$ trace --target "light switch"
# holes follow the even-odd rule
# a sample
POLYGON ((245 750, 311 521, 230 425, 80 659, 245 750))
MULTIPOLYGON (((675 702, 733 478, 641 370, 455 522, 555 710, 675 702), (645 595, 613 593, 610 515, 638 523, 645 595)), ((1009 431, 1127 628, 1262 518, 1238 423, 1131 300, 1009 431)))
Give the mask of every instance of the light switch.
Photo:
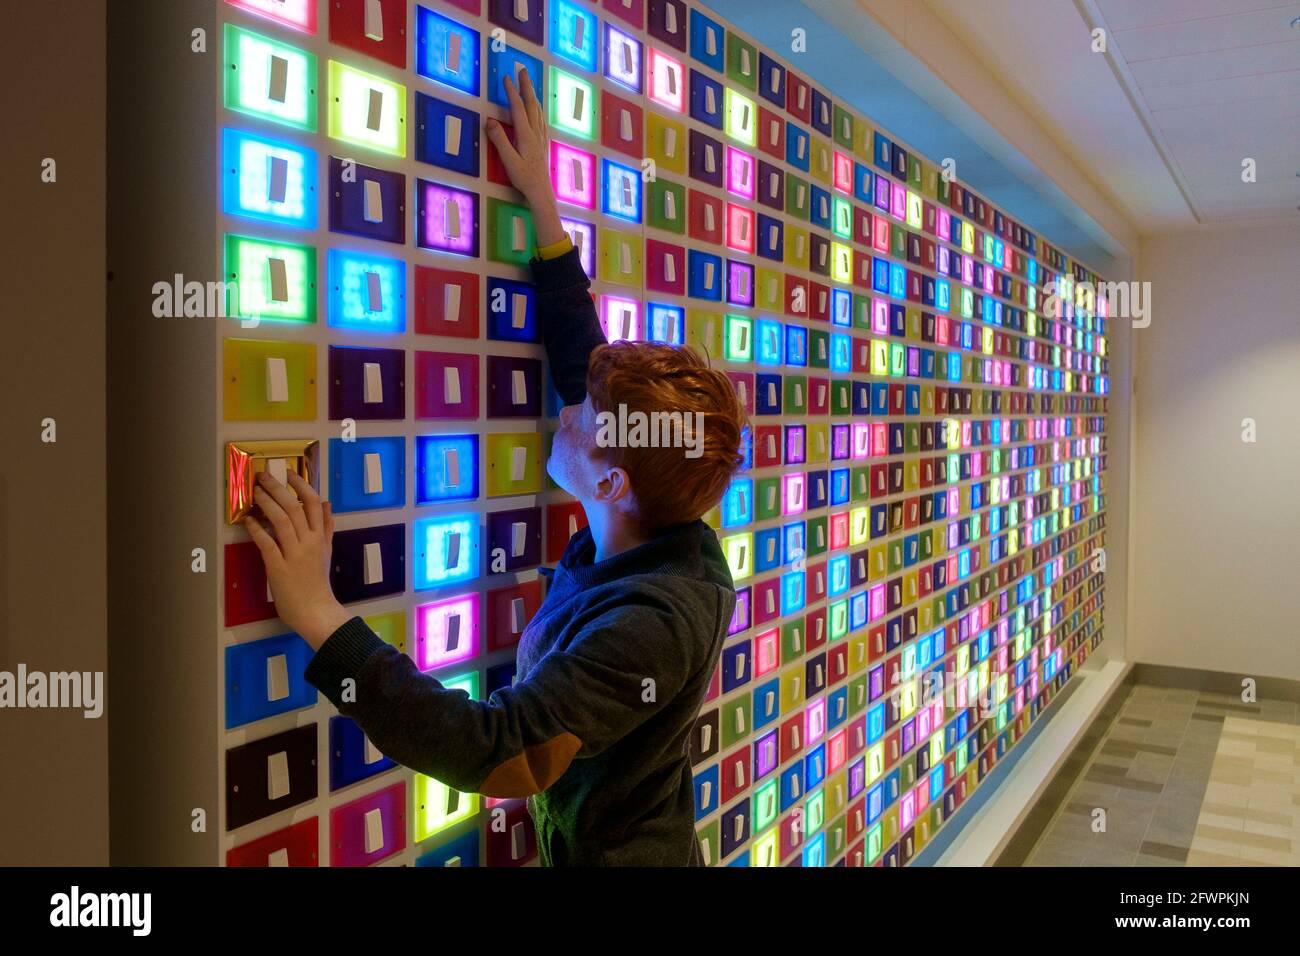
POLYGON ((568 517, 568 534, 570 538, 577 533, 578 528, 576 515, 571 513, 568 517))
MULTIPOLYGON (((703 207, 704 229, 707 233, 715 230, 716 222, 713 205, 707 205, 703 207)), ((709 263, 706 270, 707 279, 705 284, 712 287, 712 263, 709 263)), ((706 155, 711 157, 711 150, 706 155)))
POLYGON ((579 86, 575 86, 573 90, 573 100, 572 117, 575 122, 581 123, 583 116, 583 109, 585 102, 585 89, 579 86))
POLYGON ((520 597, 516 597, 511 600, 511 634, 520 634, 524 626, 524 619, 526 611, 524 598, 520 597))
MULTIPOLYGON (((632 116, 629 110, 623 109, 620 113, 620 137, 623 141, 628 142, 632 141, 633 135, 632 116)), ((625 186, 626 191, 630 191, 630 186, 625 186)))
POLYGON ((266 659, 267 677, 267 702, 274 702, 286 699, 289 695, 289 687, 287 667, 287 659, 283 653, 266 659))
POLYGON ((459 322, 461 301, 461 286, 456 283, 449 283, 444 286, 444 308, 443 317, 445 322, 459 322))
POLYGON ((512 402, 516 405, 525 405, 528 401, 526 375, 522 369, 516 369, 511 372, 512 392, 512 402))
POLYGON ((366 0, 365 11, 365 35, 370 39, 377 42, 382 42, 384 38, 384 30, 382 8, 379 0, 366 0))
POLYGON ((526 294, 520 292, 512 293, 512 298, 511 302, 512 306, 511 321, 512 328, 521 329, 526 325, 528 299, 526 294))
POLYGON ((286 195, 288 164, 286 157, 273 155, 268 157, 268 179, 267 200, 272 203, 284 203, 286 195))
POLYGON ((747 404, 748 400, 747 391, 747 385, 744 381, 736 382, 737 397, 742 404, 747 404))
POLYGON ((275 479, 282 484, 287 484, 287 459, 281 458, 272 458, 267 461, 267 470, 271 475, 275 479))
POLYGON ((364 457, 365 489, 366 494, 377 494, 383 492, 383 482, 381 456, 377 453, 366 453, 364 457))
POLYGON ((577 193, 585 193, 585 178, 584 165, 581 159, 574 156, 571 160, 571 177, 574 191, 577 193))
POLYGON ((267 861, 268 867, 288 867, 290 864, 288 850, 287 848, 281 848, 271 852, 268 856, 267 861))
POLYGON ((283 303, 288 302, 289 296, 286 264, 284 258, 268 257, 267 264, 269 275, 270 301, 283 303))
POLYGON ((447 198, 444 204, 444 229, 447 239, 459 239, 461 235, 460 210, 458 202, 453 198, 447 198))
POLYGON ((364 393, 363 402, 370 404, 383 402, 383 387, 380 363, 363 362, 364 393))
POLYGON ((527 23, 529 16, 529 5, 528 0, 514 0, 513 5, 513 14, 515 19, 522 23, 527 23))
POLYGON ((526 547, 527 527, 527 522, 513 522, 511 526, 512 545, 511 546, 511 557, 517 557, 523 555, 526 547))
POLYGON ((382 313, 384 309, 382 287, 382 278, 378 272, 368 271, 366 277, 367 311, 374 313, 382 313))
POLYGON ((287 371, 285 359, 281 357, 267 357, 266 362, 266 402, 287 402, 289 398, 287 378, 287 371))
POLYGON ((288 72, 288 61, 282 57, 271 54, 269 66, 268 98, 275 102, 282 103, 286 102, 288 72))
POLYGON ((624 274, 628 274, 632 271, 631 250, 629 243, 625 241, 620 244, 620 272, 624 274))
POLYGON ((673 283, 677 281, 675 266, 675 259, 670 253, 666 253, 663 258, 663 271, 666 282, 673 283))
POLYGON ((511 827, 511 849, 512 859, 518 860, 522 858, 526 851, 526 826, 523 821, 519 821, 511 827))
POLYGON ((371 765, 385 758, 381 752, 372 742, 369 738, 363 735, 364 743, 363 756, 363 760, 366 765, 371 765))
POLYGON ((512 231, 512 251, 517 252, 522 252, 526 251, 527 238, 527 230, 525 221, 522 216, 517 215, 512 217, 511 223, 512 231))
POLYGON ((709 751, 712 737, 712 724, 704 724, 701 728, 701 750, 707 753, 709 751))
POLYGON ((450 155, 459 155, 461 151, 461 144, 462 122, 459 116, 447 113, 444 120, 444 151, 450 155))
POLYGON ((460 482, 460 471, 459 450, 453 447, 448 447, 444 449, 444 469, 447 484, 452 487, 459 486, 460 482))
POLYGON ((704 781, 701 785, 701 803, 704 805, 708 805, 710 801, 712 785, 712 781, 704 781))
MULTIPOLYGON (((733 775, 733 784, 738 788, 745 786, 745 767, 743 763, 738 762, 734 764, 733 775)), ((737 824, 743 824, 743 817, 736 817, 737 824)), ((739 838, 740 832, 738 827, 737 838, 739 838)))
POLYGON ((735 727, 735 733, 740 734, 745 734, 745 713, 743 709, 738 708, 735 712, 735 717, 734 721, 735 727))
POLYGON ((664 218, 668 220, 677 220, 677 215, 675 195, 672 191, 665 191, 663 195, 664 218))
POLYGON ((458 404, 462 401, 459 368, 447 365, 444 369, 444 401, 448 404, 458 404))
POLYGON ((669 127, 664 128, 663 142, 664 152, 668 158, 675 158, 677 141, 677 133, 675 128, 669 127))
POLYGON ((368 585, 381 584, 384 578, 382 548, 380 542, 369 542, 364 545, 364 583, 368 585))
POLYGON ((445 537, 446 549, 445 567, 450 568, 456 568, 459 564, 459 555, 461 543, 461 536, 459 532, 455 531, 449 531, 445 537))
POLYGON ((447 35, 447 42, 445 52, 446 70, 452 74, 458 74, 460 71, 461 37, 460 33, 455 31, 449 31, 447 35))
POLYGON ((382 193, 380 184, 377 180, 368 179, 364 181, 364 220, 371 223, 383 223, 382 193))
POLYGON ((444 653, 454 652, 459 646, 461 615, 457 613, 451 613, 446 617, 444 628, 444 653))
MULTIPOLYGON (((777 390, 775 382, 770 382, 767 384, 768 396, 768 404, 775 406, 777 399, 777 390)), ((775 458, 775 450, 771 453, 775 458)))
POLYGON ((715 113, 717 108, 716 101, 715 87, 709 86, 705 88, 705 112, 711 115, 715 113))
POLYGON ((382 810, 377 807, 367 811, 364 816, 365 840, 365 849, 368 854, 375 853, 383 849, 384 845, 383 823, 382 810))
POLYGON ((511 463, 511 482, 518 482, 523 481, 526 473, 527 456, 528 450, 526 446, 515 446, 512 448, 511 463))
POLYGON ((677 33, 678 28, 676 14, 676 8, 670 4, 664 8, 665 19, 664 26, 666 32, 673 35, 677 33))
POLYGON ((711 57, 716 56, 718 51, 717 46, 717 38, 715 30, 705 30, 705 43, 706 53, 711 57))
MULTIPOLYGON (((715 151, 712 144, 705 144, 703 155, 705 171, 710 174, 716 172, 716 162, 715 151)), ((711 212, 711 206, 706 211, 711 212)), ((714 227, 710 226, 708 228, 712 229, 714 227)))
POLYGON ((382 124, 383 94, 381 90, 372 88, 369 92, 367 116, 367 128, 375 132, 379 132, 382 124))
POLYGON ((286 751, 280 751, 269 756, 267 765, 268 769, 268 800, 276 800, 288 795, 290 791, 290 783, 288 763, 288 755, 286 751))

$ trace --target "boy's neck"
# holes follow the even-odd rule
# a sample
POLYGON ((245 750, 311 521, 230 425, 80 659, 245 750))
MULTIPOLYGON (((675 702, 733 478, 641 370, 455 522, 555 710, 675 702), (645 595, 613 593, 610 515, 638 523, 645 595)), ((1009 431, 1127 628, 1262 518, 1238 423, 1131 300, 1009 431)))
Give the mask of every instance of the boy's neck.
POLYGON ((641 533, 631 521, 618 514, 611 515, 596 507, 591 507, 588 513, 589 526, 596 549, 593 561, 599 562, 647 542, 650 538, 641 533))

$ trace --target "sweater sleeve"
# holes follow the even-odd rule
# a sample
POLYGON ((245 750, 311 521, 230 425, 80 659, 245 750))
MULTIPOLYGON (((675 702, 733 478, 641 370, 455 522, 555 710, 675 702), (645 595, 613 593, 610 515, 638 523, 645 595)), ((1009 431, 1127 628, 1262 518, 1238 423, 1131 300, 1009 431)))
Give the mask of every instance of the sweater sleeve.
POLYGON ((530 262, 537 291, 538 319, 552 377, 557 391, 566 405, 581 404, 585 399, 588 362, 591 352, 599 345, 607 343, 590 293, 590 281, 583 270, 578 250, 575 246, 556 258, 534 257, 530 262))
POLYGON ((343 714, 355 720, 375 747, 392 759, 461 791, 500 797, 522 797, 541 792, 561 777, 575 757, 593 757, 624 737, 679 693, 697 665, 690 629, 680 615, 661 605, 638 604, 615 607, 592 619, 566 648, 552 650, 511 686, 494 691, 485 701, 474 701, 462 690, 449 690, 436 679, 419 671, 409 657, 379 639, 358 616, 345 623, 329 638, 309 664, 305 675, 343 714))

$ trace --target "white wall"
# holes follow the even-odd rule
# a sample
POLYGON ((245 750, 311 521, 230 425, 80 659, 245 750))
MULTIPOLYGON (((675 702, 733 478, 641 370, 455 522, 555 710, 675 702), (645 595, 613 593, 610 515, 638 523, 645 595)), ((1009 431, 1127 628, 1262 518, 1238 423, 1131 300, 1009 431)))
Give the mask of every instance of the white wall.
POLYGON ((1134 661, 1227 672, 1244 676, 1300 678, 1300 225, 1294 224, 1177 233, 1142 239, 1139 277, 1152 283, 1152 325, 1131 332, 1137 351, 1135 394, 1137 443, 1133 485, 1133 623, 1127 650, 1134 661), (1256 422, 1257 442, 1242 442, 1243 420, 1256 422))

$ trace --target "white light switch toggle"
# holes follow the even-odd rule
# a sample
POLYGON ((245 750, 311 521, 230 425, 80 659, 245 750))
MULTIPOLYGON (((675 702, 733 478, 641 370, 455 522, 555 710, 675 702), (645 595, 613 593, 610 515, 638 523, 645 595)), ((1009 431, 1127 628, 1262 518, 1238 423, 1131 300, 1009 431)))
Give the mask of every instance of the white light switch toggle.
POLYGON ((290 866, 287 848, 281 848, 272 852, 268 855, 267 862, 268 867, 286 867, 290 866))
POLYGON ((523 555, 526 547, 527 527, 527 522, 513 522, 511 526, 511 557, 519 557, 523 555))
POLYGON ((288 795, 290 791, 290 783, 287 752, 281 751, 268 756, 268 800, 275 801, 288 795))
POLYGON ((366 853, 375 853, 384 848, 383 822, 382 813, 380 808, 372 808, 364 814, 366 853))
POLYGON ((365 493, 370 494, 383 493, 383 482, 381 456, 377 453, 367 453, 364 455, 365 493))
POLYGON ((381 366, 377 363, 363 363, 364 392, 363 401, 368 404, 383 403, 383 387, 381 371, 381 366))
POLYGON ((381 128, 383 112, 383 91, 373 88, 369 90, 367 117, 367 128, 377 133, 381 128))
POLYGON ((517 252, 522 252, 526 250, 527 236, 526 222, 522 216, 514 216, 511 223, 512 229, 512 251, 517 252))
POLYGON ((365 35, 373 41, 380 42, 384 41, 384 32, 382 8, 379 0, 366 0, 365 15, 365 35))
POLYGON ((378 313, 383 311, 382 279, 377 272, 366 272, 367 310, 372 313, 378 313))
POLYGON ((285 359, 281 357, 267 357, 266 362, 266 399, 268 403, 288 402, 287 368, 285 359))
POLYGON ((288 473, 287 464, 287 459, 281 458, 267 459, 267 470, 271 475, 275 479, 282 484, 287 484, 287 477, 288 473))
POLYGON ((370 765, 378 762, 383 759, 383 755, 367 736, 363 735, 364 744, 363 755, 363 760, 366 765, 370 765))
POLYGON ((446 554, 445 567, 448 569, 455 569, 459 564, 461 537, 460 533, 454 531, 448 533, 446 537, 446 554))
POLYGON ((444 288, 443 319, 448 322, 459 322, 461 295, 461 287, 457 284, 446 284, 444 288))
POLYGON ((444 151, 449 155, 459 155, 461 151, 461 144, 462 122, 460 117, 450 114, 446 114, 444 122, 444 151))
POLYGON ((461 232, 459 204, 453 199, 447 198, 444 204, 444 231, 447 238, 452 239, 460 238, 461 232))
POLYGON ((455 486, 460 484, 460 467, 458 450, 454 448, 444 448, 444 471, 446 476, 446 480, 449 485, 455 486))
POLYGON ((511 634, 518 634, 522 632, 525 624, 525 615, 526 611, 524 598, 520 597, 516 597, 511 599, 511 607, 510 611, 511 619, 511 634))
POLYGON ((623 141, 628 142, 632 141, 633 135, 632 116, 627 109, 620 110, 620 137, 623 141))
POLYGON ((526 473, 527 456, 528 450, 526 446, 512 446, 511 467, 511 481, 516 482, 523 481, 526 473))
POLYGON ((288 166, 287 161, 283 156, 268 156, 268 188, 267 197, 269 202, 276 203, 284 203, 286 194, 288 166))
POLYGON ((364 547, 364 584, 369 585, 380 584, 384 581, 382 550, 380 543, 376 542, 367 542, 364 547))
POLYGON ((449 366, 444 369, 444 401, 448 404, 458 404, 462 402, 459 369, 453 366, 449 366))
POLYGON ((461 46, 461 35, 455 31, 447 33, 447 41, 445 53, 445 61, 447 70, 452 73, 459 73, 461 46))
POLYGON ((516 20, 522 23, 526 23, 529 18, 529 5, 528 0, 514 0, 513 7, 513 15, 516 20))
POLYGON ((526 294, 517 292, 512 294, 511 306, 512 304, 511 323, 512 327, 516 329, 523 329, 526 323, 528 298, 526 294))
POLYGON ((576 121, 581 121, 582 117, 585 100, 585 90, 579 86, 573 89, 573 99, 572 118, 576 121))
POLYGON ((512 386, 512 403, 516 405, 524 405, 528 402, 526 376, 522 369, 512 370, 511 376, 512 386))
POLYGON ((670 4, 664 8, 665 20, 664 26, 667 33, 675 35, 678 28, 675 8, 670 4))
POLYGON ((267 671, 267 702, 275 702, 288 698, 289 694, 287 667, 287 657, 283 654, 267 657, 266 663, 267 671))
POLYGON ((284 259, 276 257, 268 257, 267 262, 269 276, 270 296, 271 301, 283 303, 288 301, 288 285, 286 264, 284 259))
POLYGON ((287 95, 288 67, 288 61, 281 56, 271 55, 269 63, 268 76, 268 99, 280 103, 285 103, 287 95))

